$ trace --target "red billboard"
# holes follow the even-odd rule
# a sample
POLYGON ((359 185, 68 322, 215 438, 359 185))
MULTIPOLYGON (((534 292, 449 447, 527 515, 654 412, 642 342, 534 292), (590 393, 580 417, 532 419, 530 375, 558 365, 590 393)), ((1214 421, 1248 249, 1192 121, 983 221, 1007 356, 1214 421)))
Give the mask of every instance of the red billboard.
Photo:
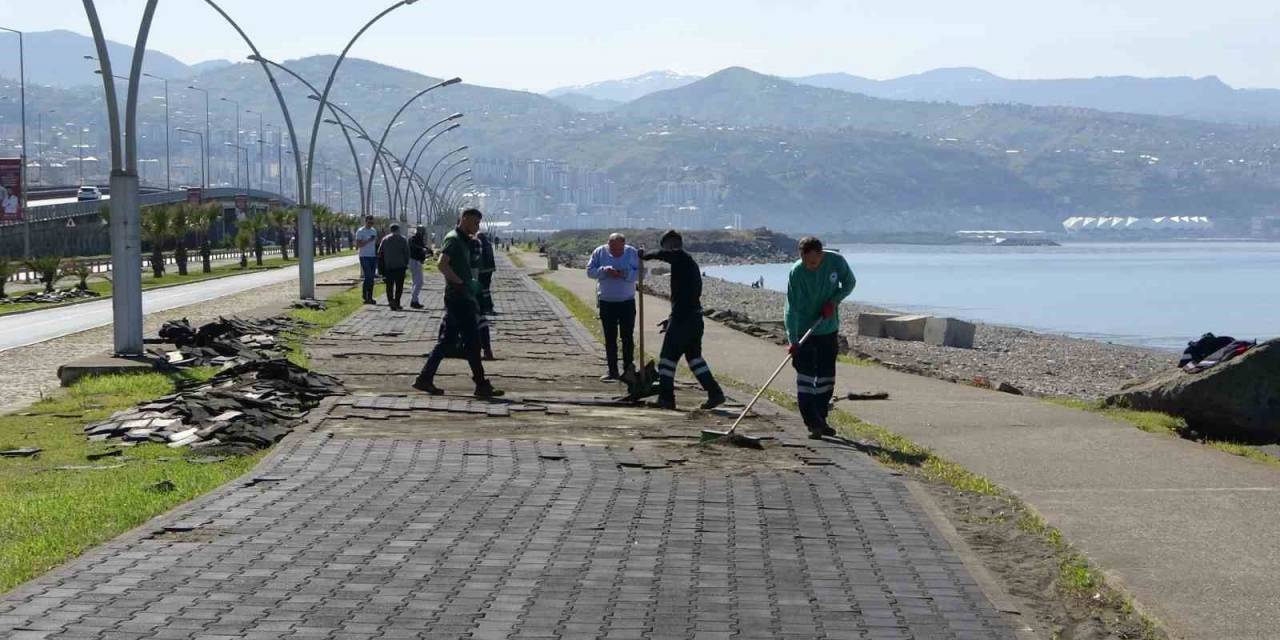
POLYGON ((190 204, 200 204, 202 201, 202 187, 192 187, 187 189, 187 202, 190 204))
POLYGON ((15 221, 22 220, 24 216, 23 207, 23 158, 0 158, 0 220, 9 221, 15 221))

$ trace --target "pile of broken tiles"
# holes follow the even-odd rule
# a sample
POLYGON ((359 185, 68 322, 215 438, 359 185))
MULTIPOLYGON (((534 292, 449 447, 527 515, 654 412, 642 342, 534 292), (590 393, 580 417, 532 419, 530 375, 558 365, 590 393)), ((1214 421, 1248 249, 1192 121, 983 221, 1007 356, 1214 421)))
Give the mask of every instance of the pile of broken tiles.
POLYGON ((282 358, 247 362, 224 370, 209 381, 113 415, 106 421, 85 427, 85 433, 91 441, 120 440, 125 446, 145 442, 165 443, 172 448, 190 447, 195 448, 219 447, 223 449, 250 450, 266 448, 283 438, 323 397, 345 393, 341 383, 334 378, 308 371, 282 358))
POLYGON ((298 329, 301 324, 287 317, 255 321, 222 318, 195 329, 185 320, 166 323, 161 330, 162 340, 178 345, 177 359, 170 353, 165 360, 177 367, 221 365, 223 370, 206 382, 186 387, 175 393, 140 405, 134 409, 118 412, 103 422, 87 426, 85 432, 90 441, 116 440, 126 446, 144 442, 166 443, 169 447, 217 448, 229 451, 245 451, 266 448, 279 441, 324 397, 346 393, 339 380, 307 370, 285 359, 277 335, 298 329))
POLYGON ((51 304, 65 302, 78 299, 98 298, 100 294, 94 291, 72 288, 63 290, 56 290, 52 292, 33 292, 14 297, 6 297, 0 298, 0 304, 47 303, 51 304))
POLYGON ((252 360, 258 360, 278 357, 287 349, 278 339, 279 335, 298 331, 306 325, 300 321, 285 317, 278 317, 253 321, 234 318, 220 318, 194 329, 187 319, 165 322, 159 332, 160 342, 173 344, 177 349, 166 351, 153 349, 150 354, 173 366, 225 366, 252 360))

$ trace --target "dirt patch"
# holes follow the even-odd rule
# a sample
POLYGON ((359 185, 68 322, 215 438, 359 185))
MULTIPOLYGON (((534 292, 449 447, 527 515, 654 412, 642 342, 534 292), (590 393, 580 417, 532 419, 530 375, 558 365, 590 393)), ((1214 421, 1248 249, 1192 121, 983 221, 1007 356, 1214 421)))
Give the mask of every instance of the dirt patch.
POLYGON ((1167 635, 1145 623, 1123 596, 1102 584, 1090 585, 1084 589, 1071 588, 1064 584, 1064 564, 1062 552, 1030 524, 1035 520, 1020 504, 1005 497, 957 491, 948 485, 927 480, 920 474, 913 474, 932 497, 983 565, 997 577, 1006 591, 1032 609, 1023 613, 1029 624, 1048 637, 1064 640, 1095 640, 1122 639, 1165 640, 1167 635))

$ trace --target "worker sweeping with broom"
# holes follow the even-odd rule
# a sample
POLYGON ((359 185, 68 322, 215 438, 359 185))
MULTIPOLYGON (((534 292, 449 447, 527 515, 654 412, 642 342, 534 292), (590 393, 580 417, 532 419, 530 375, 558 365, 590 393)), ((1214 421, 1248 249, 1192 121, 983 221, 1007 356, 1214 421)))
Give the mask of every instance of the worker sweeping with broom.
POLYGON ((796 381, 799 410, 812 438, 818 439, 836 434, 826 421, 834 388, 838 350, 839 304, 852 293, 856 285, 856 279, 845 258, 837 252, 824 250, 821 240, 815 237, 804 237, 799 244, 800 258, 790 270, 784 319, 789 343, 788 349, 797 375, 796 381))
POLYGON ((667 262, 671 267, 670 297, 671 309, 658 364, 659 390, 658 407, 671 410, 675 409, 674 385, 677 362, 683 356, 692 372, 707 394, 707 400, 699 407, 708 410, 725 403, 725 397, 702 354, 702 343, 704 328, 701 304, 702 279, 700 270, 695 260, 684 249, 681 235, 676 230, 668 230, 660 237, 661 251, 648 253, 641 251, 639 256, 643 261, 656 260, 667 262))

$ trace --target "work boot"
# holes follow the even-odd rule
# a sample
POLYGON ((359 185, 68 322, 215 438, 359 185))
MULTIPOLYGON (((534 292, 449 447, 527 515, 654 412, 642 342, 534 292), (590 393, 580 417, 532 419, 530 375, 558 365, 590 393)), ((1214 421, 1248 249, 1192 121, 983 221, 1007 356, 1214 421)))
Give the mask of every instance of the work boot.
POLYGON ((436 386, 430 381, 426 381, 419 378, 413 383, 412 388, 422 391, 431 395, 441 395, 445 392, 436 386))
POLYGON ((617 372, 611 371, 600 378, 601 382, 609 383, 619 381, 620 377, 617 372))
POLYGON ((703 410, 709 410, 721 405, 727 400, 722 391, 717 390, 717 391, 709 395, 707 400, 699 406, 703 410))
POLYGON ((411 308, 416 309, 422 309, 425 307, 421 303, 416 301, 412 301, 410 305, 411 308))
POLYGON ((490 381, 486 380, 477 385, 474 394, 474 396, 481 398, 491 398, 500 397, 504 395, 503 391, 495 389, 490 381))
POLYGON ((655 408, 673 411, 677 410, 674 398, 666 398, 660 397, 659 399, 653 402, 650 406, 655 408))
POLYGON ((836 431, 828 425, 821 425, 817 427, 809 427, 809 438, 812 439, 819 440, 825 437, 836 436, 836 431))

